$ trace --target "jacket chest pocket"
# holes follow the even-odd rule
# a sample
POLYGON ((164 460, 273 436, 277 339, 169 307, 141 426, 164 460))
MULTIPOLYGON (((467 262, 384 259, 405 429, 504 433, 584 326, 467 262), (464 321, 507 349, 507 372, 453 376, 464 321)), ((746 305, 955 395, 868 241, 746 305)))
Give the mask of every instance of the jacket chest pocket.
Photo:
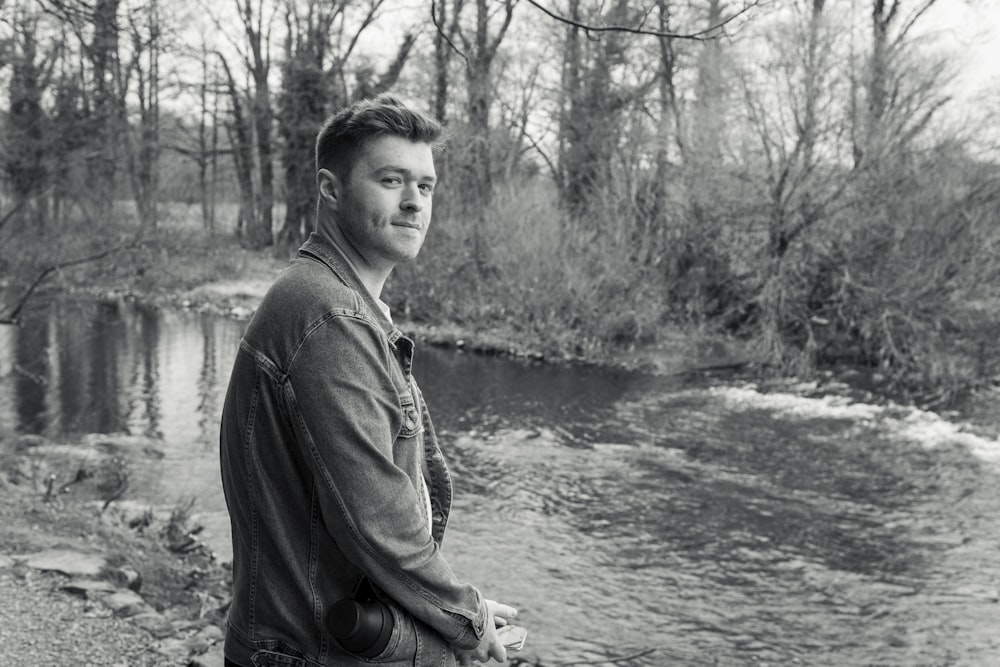
POLYGON ((423 426, 419 406, 417 405, 411 392, 407 392, 401 396, 402 424, 400 430, 399 437, 404 438, 412 438, 423 432, 423 426))

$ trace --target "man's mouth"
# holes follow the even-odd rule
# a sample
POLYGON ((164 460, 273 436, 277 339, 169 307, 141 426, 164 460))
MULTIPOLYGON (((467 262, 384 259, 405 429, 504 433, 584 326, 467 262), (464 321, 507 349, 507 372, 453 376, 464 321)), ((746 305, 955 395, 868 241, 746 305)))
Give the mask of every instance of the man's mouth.
POLYGON ((419 222, 401 220, 397 220, 392 222, 393 226, 398 226, 420 230, 421 226, 419 222))

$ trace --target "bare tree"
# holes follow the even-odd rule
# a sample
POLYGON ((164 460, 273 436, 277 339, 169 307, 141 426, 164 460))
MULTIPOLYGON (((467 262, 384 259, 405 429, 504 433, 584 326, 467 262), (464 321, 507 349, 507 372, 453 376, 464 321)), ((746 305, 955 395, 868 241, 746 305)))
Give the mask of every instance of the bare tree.
POLYGON ((199 119, 197 134, 197 150, 191 155, 195 160, 198 170, 199 197, 201 205, 203 227, 213 233, 216 227, 215 204, 219 148, 219 126, 220 122, 218 106, 219 95, 215 91, 216 71, 210 62, 211 55, 202 34, 200 54, 201 81, 198 83, 199 119))
POLYGON ((114 196, 114 187, 124 127, 122 115, 124 92, 121 88, 122 76, 119 48, 120 27, 118 14, 121 0, 95 0, 90 17, 93 38, 86 47, 92 66, 92 121, 95 127, 96 146, 88 172, 91 176, 92 192, 96 195, 97 217, 106 219, 110 214, 114 196))
POLYGON ((444 124, 447 122, 447 110, 449 101, 450 71, 451 56, 455 51, 454 44, 459 26, 458 22, 464 6, 464 0, 441 0, 431 0, 431 20, 437 29, 434 38, 434 61, 435 65, 434 94, 434 114, 438 121, 444 124))
MULTIPOLYGON (((488 0, 476 0, 472 28, 460 26, 459 17, 463 6, 460 2, 453 5, 453 20, 448 28, 437 22, 438 33, 458 52, 465 62, 467 105, 466 109, 470 143, 469 169, 470 179, 468 191, 473 209, 488 206, 492 195, 492 163, 490 145, 491 128, 490 123, 490 113, 493 99, 492 69, 494 60, 511 24, 513 13, 517 0, 502 0, 498 9, 492 13, 488 0), (455 36, 461 45, 460 49, 452 40, 455 36)), ((481 256, 481 249, 477 243, 474 251, 477 258, 481 256)), ((436 7, 436 3, 432 3, 432 11, 436 7)))
POLYGON ((248 118, 244 111, 242 91, 237 84, 228 61, 223 54, 216 52, 222 66, 231 109, 231 118, 226 127, 229 143, 232 148, 232 154, 240 200, 240 204, 236 224, 237 235, 242 239, 246 236, 246 230, 257 217, 257 202, 253 180, 253 146, 251 140, 252 129, 248 118))
MULTIPOLYGON (((588 210, 594 198, 606 194, 600 184, 612 183, 611 172, 619 146, 624 112, 630 105, 643 98, 656 83, 658 73, 640 73, 638 78, 625 77, 622 73, 629 63, 630 35, 621 31, 602 34, 599 39, 580 40, 582 29, 574 25, 569 28, 567 56, 576 60, 565 65, 563 86, 568 96, 567 110, 563 117, 560 165, 563 203, 574 213, 581 214, 588 210)), ((630 7, 628 0, 616 0, 600 20, 609 24, 631 21, 636 10, 630 7)), ((573 13, 578 11, 577 3, 573 4, 573 13)))
MULTIPOLYGON (((130 179, 142 228, 156 228, 158 220, 157 203, 159 186, 160 126, 160 62, 163 28, 158 0, 148 0, 148 4, 127 13, 128 35, 131 40, 131 57, 126 76, 135 76, 135 93, 138 109, 138 148, 127 148, 130 179)), ((126 82, 125 89, 131 87, 126 82)))
POLYGON ((854 156, 859 167, 863 160, 876 163, 894 150, 897 140, 910 138, 923 129, 944 102, 943 98, 932 104, 918 104, 922 112, 915 115, 908 113, 907 101, 899 98, 901 77, 905 76, 905 61, 910 32, 937 0, 919 0, 908 14, 901 0, 871 0, 871 50, 868 57, 867 74, 865 83, 866 103, 860 119, 860 127, 855 132, 854 156), (906 118, 892 117, 894 111, 902 111, 906 118))
POLYGON ((243 25, 246 43, 249 53, 244 54, 244 63, 253 80, 253 87, 251 95, 251 113, 259 170, 259 188, 257 201, 246 220, 243 241, 248 248, 259 249, 273 244, 274 166, 272 135, 273 113, 271 104, 269 79, 271 62, 270 51, 270 24, 273 14, 265 18, 264 0, 258 0, 255 6, 250 0, 236 0, 236 8, 243 25))
POLYGON ((48 217, 43 194, 48 187, 49 175, 46 157, 49 140, 45 133, 46 115, 42 106, 42 98, 48 89, 58 52, 39 43, 39 15, 23 7, 16 7, 10 23, 12 35, 4 54, 4 60, 8 61, 11 69, 8 93, 9 109, 6 121, 6 135, 2 150, 3 168, 11 188, 13 199, 11 213, 4 220, 4 225, 13 221, 15 226, 20 226, 26 220, 33 220, 39 231, 43 231, 48 217))

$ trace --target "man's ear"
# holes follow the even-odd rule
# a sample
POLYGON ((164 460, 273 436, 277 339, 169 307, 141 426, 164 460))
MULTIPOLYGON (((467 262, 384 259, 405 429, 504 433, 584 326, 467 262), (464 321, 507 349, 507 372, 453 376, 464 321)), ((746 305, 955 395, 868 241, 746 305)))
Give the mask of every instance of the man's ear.
POLYGON ((342 184, 337 175, 328 169, 322 168, 317 171, 317 184, 318 194, 321 204, 328 208, 335 210, 338 204, 342 190, 342 184))

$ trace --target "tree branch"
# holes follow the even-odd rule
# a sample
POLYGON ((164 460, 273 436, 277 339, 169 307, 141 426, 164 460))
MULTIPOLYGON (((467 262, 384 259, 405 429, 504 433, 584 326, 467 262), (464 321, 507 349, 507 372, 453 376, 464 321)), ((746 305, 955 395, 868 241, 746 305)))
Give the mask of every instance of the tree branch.
POLYGON ((138 247, 144 244, 140 239, 113 247, 91 255, 51 265, 42 270, 21 296, 7 317, 0 317, 0 325, 19 325, 21 321, 21 312, 34 292, 50 274, 65 268, 99 260, 126 249, 138 247))
POLYGON ((556 13, 544 7, 536 0, 525 0, 531 5, 553 19, 588 32, 620 32, 664 38, 693 40, 698 41, 707 41, 716 39, 725 33, 724 28, 734 20, 760 5, 763 0, 747 0, 742 8, 731 16, 714 25, 699 31, 685 34, 665 32, 627 26, 595 26, 571 19, 556 13))
POLYGON ((219 156, 232 155, 233 149, 202 150, 189 148, 175 144, 169 143, 165 143, 160 146, 166 150, 171 150, 182 155, 196 160, 214 156, 219 156))
POLYGON ((468 56, 461 50, 456 45, 440 23, 437 17, 436 5, 437 6, 436 0, 432 0, 431 5, 431 14, 432 22, 440 35, 454 52, 465 60, 467 68, 472 66, 468 56))
POLYGON ((31 198, 25 198, 20 201, 0 219, 0 230, 22 209, 23 209, 31 198))

